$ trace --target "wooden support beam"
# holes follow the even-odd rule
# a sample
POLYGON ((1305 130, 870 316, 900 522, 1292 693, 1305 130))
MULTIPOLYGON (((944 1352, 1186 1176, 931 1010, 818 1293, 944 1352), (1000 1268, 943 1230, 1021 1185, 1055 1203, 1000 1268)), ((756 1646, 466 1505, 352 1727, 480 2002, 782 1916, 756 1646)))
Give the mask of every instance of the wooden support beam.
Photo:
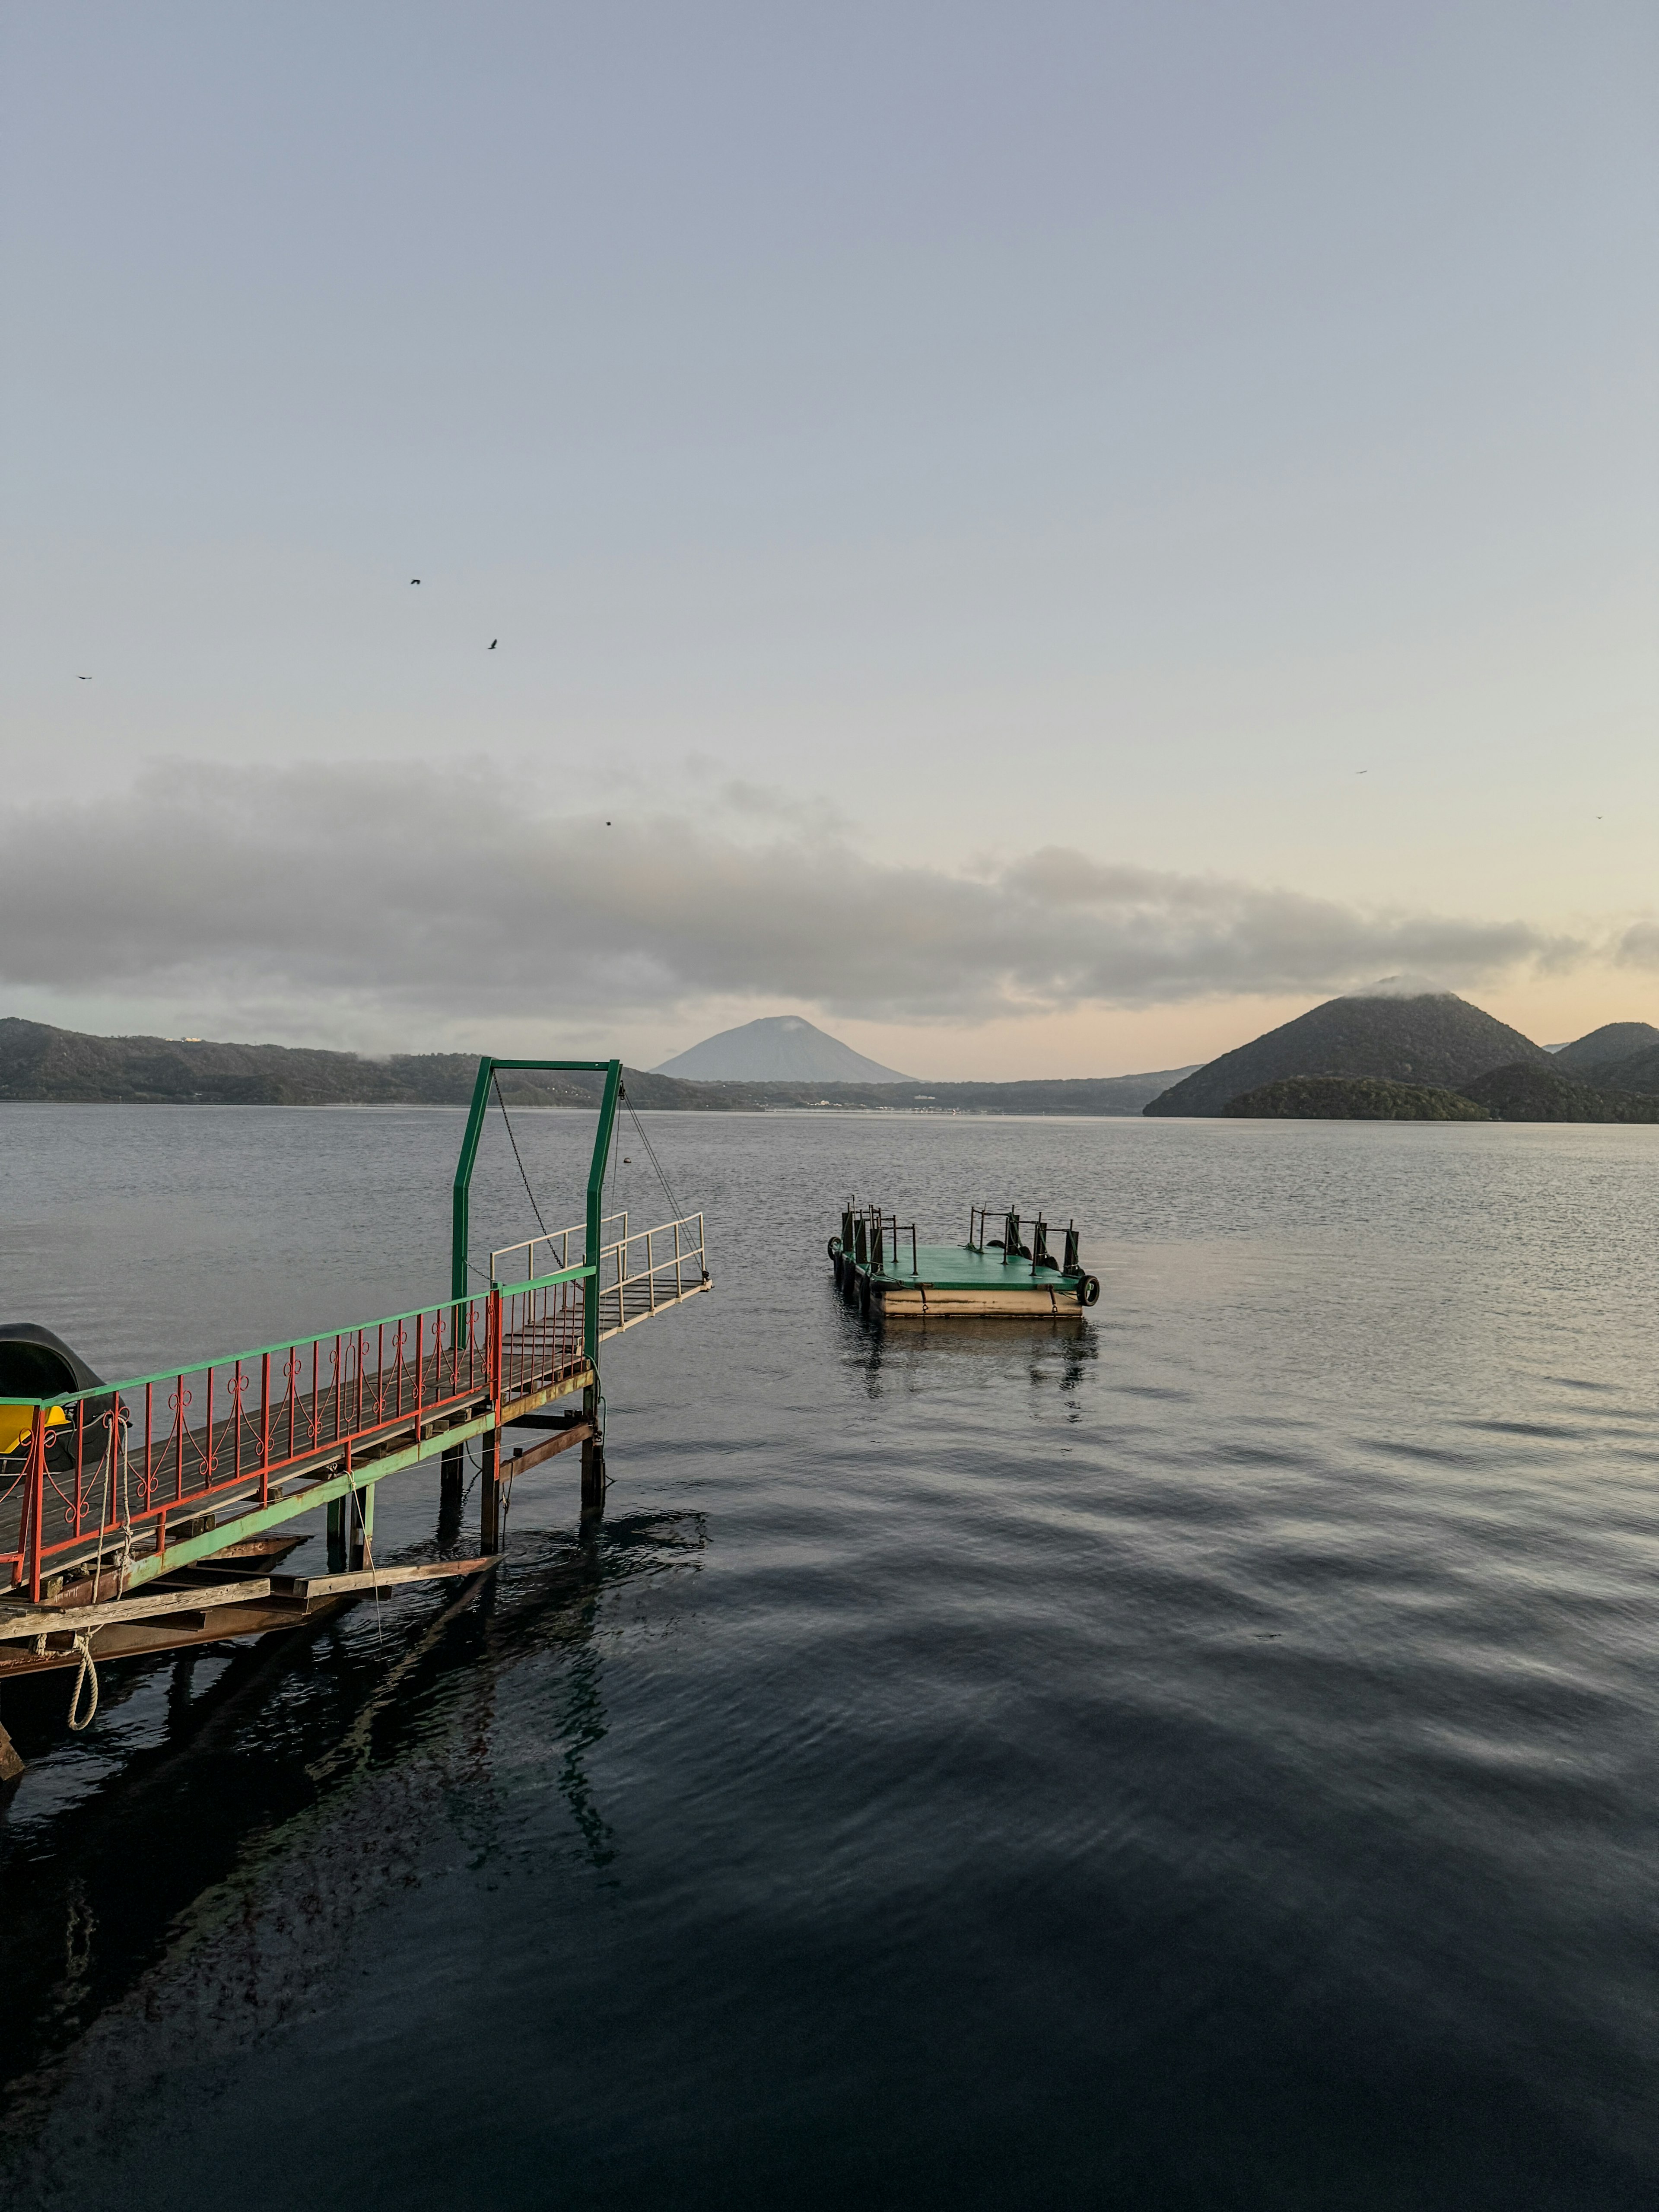
POLYGON ((243 1578, 225 1584, 175 1591, 154 1591, 143 1597, 110 1601, 98 1605, 66 1607, 28 1606, 0 1607, 0 1641, 52 1633, 116 1626, 140 1619, 204 1610, 213 1606, 244 1602, 267 1597, 273 1588, 270 1578, 243 1578))
POLYGON ((584 1444, 595 1435, 595 1429, 591 1422, 579 1421, 568 1426, 561 1425, 561 1431, 537 1445, 515 1449, 505 1464, 504 1472, 508 1477, 524 1471, 579 1444, 584 1444))
POLYGON ((307 1601, 337 1595, 404 1587, 420 1582, 482 1572, 499 1564, 499 1553, 461 1560, 444 1560, 398 1567, 386 1567, 322 1577, 274 1577, 270 1586, 275 1593, 307 1601))

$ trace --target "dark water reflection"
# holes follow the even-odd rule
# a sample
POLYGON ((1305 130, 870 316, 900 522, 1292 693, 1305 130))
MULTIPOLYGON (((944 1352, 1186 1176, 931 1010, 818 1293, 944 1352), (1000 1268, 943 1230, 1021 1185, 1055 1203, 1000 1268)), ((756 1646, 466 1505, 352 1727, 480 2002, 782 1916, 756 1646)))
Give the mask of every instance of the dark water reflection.
MULTIPOLYGON (((678 1185, 710 1206, 716 1294, 627 1339, 609 1362, 614 1492, 604 1528, 580 1534, 567 1460, 520 1482, 507 1571, 483 1605, 427 1590, 295 1638, 112 1674, 95 1729, 66 1740, 61 1685, 5 1706, 31 1767, 5 1820, 0 2028, 11 2202, 159 2207, 231 2185, 244 2203, 1158 2205, 1648 2206, 1657 2184, 1659 1403, 1653 1380, 1655 1131, 665 1119, 655 1136, 678 1185), (821 1258, 827 1206, 851 1186, 946 1232, 973 1198, 1076 1204, 1105 1297, 1086 1322, 868 1328, 835 1297, 821 1258)), ((52 1323, 110 1372, 392 1309, 441 1287, 453 1116, 11 1109, 5 1301, 52 1323)), ((539 1181, 575 1189, 586 1131, 551 1115, 520 1128, 539 1181)), ((431 1539, 435 1482, 383 1492, 385 1543, 413 1553, 431 1539)), ((480 1206, 501 1236, 519 1233, 509 1159, 487 1157, 480 1206)))

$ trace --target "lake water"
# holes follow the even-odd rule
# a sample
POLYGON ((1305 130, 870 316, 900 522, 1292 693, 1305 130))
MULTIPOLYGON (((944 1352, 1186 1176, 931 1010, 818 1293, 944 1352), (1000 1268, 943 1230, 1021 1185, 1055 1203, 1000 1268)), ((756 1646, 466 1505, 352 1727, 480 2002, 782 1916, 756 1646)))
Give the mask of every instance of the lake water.
MULTIPOLYGON (((66 1738, 67 1676, 4 1705, 30 1767, 1 1826, 0 2028, 7 2191, 13 2207, 583 2207, 1645 2208, 1659 2191, 1659 1378, 1655 1370, 1659 1128, 945 1120, 654 1116, 650 1132, 682 1205, 707 1207, 716 1290, 609 1349, 611 1495, 602 1530, 582 1536, 570 1457, 520 1480, 494 1596, 459 1612, 441 1588, 356 1612, 316 1637, 111 1671, 93 1730, 66 1738), (867 1327, 835 1296, 823 1243, 848 1188, 946 1237, 979 1199, 1077 1212, 1103 1300, 1076 1324, 867 1327)), ((396 1310, 447 1288, 448 1184, 461 1121, 446 1112, 4 1108, 0 1310, 49 1322, 111 1376, 396 1310)), ((588 1127, 579 1116, 514 1116, 548 1222, 577 1219, 588 1127)), ((380 1547, 418 1557, 435 1520, 435 1464, 383 1486, 380 1547)), ((479 1174, 480 1245, 526 1233, 529 1211, 496 1124, 479 1174)), ((664 1218, 643 1147, 624 1126, 616 1203, 664 1218)))

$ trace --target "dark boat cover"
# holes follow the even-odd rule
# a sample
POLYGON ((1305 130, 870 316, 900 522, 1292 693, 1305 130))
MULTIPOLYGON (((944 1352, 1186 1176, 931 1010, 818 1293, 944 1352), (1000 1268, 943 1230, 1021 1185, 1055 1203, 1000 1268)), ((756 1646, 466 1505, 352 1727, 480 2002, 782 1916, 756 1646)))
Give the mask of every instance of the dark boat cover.
POLYGON ((102 1380, 59 1336, 41 1324, 26 1322, 0 1323, 0 1398, 48 1399, 100 1387, 102 1380))

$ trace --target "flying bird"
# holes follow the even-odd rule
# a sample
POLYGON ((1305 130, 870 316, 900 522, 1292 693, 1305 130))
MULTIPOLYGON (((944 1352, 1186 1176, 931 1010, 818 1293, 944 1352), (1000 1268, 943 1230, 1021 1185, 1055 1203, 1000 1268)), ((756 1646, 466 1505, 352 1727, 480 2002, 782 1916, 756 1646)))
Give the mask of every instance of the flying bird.
POLYGON ((410 580, 411 586, 419 586, 422 580, 419 577, 416 577, 410 580))
POLYGON ((77 674, 77 680, 85 682, 93 680, 90 676, 77 674))
POLYGON ((1368 775, 1369 769, 1356 771, 1357 775, 1368 775))
POLYGON ((495 650, 498 643, 498 640, 492 639, 487 650, 495 650))

